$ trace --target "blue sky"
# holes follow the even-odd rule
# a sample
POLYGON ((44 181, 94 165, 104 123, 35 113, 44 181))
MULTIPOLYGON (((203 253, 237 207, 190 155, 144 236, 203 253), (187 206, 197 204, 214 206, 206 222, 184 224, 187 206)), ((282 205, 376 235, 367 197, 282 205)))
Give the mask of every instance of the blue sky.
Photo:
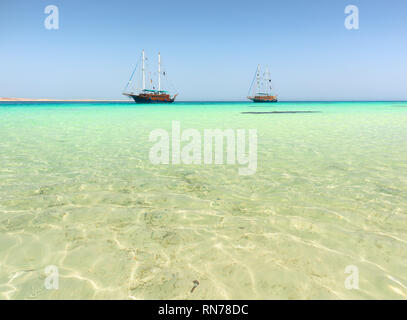
POLYGON ((0 0, 0 97, 57 98, 88 98, 111 99, 122 98, 121 93, 143 49, 152 61, 159 50, 169 78, 179 93, 179 100, 245 100, 257 64, 269 64, 275 90, 281 100, 407 100, 407 0, 342 0, 194 1, 145 1, 9 0, 0 0), (46 15, 43 11, 47 5, 56 5, 59 9, 59 30, 48 30, 43 26, 46 15), (352 4, 359 7, 359 30, 347 30, 344 25, 346 6, 352 4))

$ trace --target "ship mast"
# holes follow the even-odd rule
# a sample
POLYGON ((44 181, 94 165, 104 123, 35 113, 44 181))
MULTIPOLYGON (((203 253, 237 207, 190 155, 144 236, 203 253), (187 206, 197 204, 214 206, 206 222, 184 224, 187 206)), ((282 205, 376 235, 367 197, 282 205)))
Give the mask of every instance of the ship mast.
POLYGON ((265 80, 266 83, 265 84, 266 93, 269 94, 271 94, 271 78, 269 70, 268 65, 266 65, 265 80))
POLYGON ((260 90, 261 92, 260 83, 260 65, 258 65, 256 74, 256 78, 257 84, 256 89, 254 93, 256 96, 256 92, 257 94, 260 90))
POLYGON ((142 90, 145 90, 145 55, 144 50, 143 48, 142 55, 142 90))
POLYGON ((160 53, 158 53, 158 91, 161 91, 161 86, 160 71, 160 53))

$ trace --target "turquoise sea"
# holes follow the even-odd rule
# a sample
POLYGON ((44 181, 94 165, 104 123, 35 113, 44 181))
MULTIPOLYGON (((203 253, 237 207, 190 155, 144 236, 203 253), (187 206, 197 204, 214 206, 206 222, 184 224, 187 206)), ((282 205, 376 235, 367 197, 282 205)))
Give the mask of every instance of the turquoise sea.
POLYGON ((137 105, 130 103, 0 103, 0 299, 407 299, 407 102, 285 102, 266 105, 247 102, 179 102, 169 105, 137 105), (239 165, 153 165, 149 159, 149 133, 158 127, 170 131, 173 120, 179 121, 182 129, 257 129, 258 138, 257 172, 244 177, 237 172, 239 165), (49 276, 45 271, 49 265, 58 269, 58 289, 47 289, 44 284, 49 276), (294 113, 290 111, 317 111, 310 113, 294 113), (200 284, 192 291, 194 279, 200 284), (353 287, 347 288, 350 276, 353 287))

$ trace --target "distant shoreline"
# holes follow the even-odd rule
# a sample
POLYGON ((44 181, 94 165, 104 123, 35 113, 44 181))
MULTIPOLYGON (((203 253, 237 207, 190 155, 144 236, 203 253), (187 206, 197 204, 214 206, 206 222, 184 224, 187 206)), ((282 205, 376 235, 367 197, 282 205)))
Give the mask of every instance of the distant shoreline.
POLYGON ((0 102, 16 102, 20 101, 27 102, 112 102, 129 101, 127 100, 122 100, 92 99, 39 99, 19 98, 0 98, 0 102))
MULTIPOLYGON (((12 98, 0 97, 0 103, 3 102, 133 102, 132 100, 120 99, 122 100, 116 99, 51 99, 45 98, 41 99, 21 98, 12 98)), ((369 102, 367 103, 376 102, 389 102, 396 103, 398 102, 406 104, 407 100, 282 100, 278 103, 312 103, 310 102, 319 103, 327 103, 350 102, 369 102)), ((234 103, 250 102, 246 100, 179 100, 176 102, 182 102, 209 103, 219 102, 220 103, 225 103, 236 102, 234 103)))

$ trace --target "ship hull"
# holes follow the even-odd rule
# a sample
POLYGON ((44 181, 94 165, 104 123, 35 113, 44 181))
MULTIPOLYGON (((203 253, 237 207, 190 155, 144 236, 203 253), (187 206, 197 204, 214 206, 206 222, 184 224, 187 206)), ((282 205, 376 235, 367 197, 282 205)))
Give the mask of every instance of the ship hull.
POLYGON ((149 104, 168 103, 172 103, 175 101, 175 97, 172 98, 168 95, 148 95, 144 94, 134 95, 129 94, 128 96, 132 98, 136 103, 145 104, 149 104))
POLYGON ((260 96, 258 97, 248 97, 248 99, 249 99, 256 103, 274 103, 278 102, 278 100, 276 96, 260 96))

